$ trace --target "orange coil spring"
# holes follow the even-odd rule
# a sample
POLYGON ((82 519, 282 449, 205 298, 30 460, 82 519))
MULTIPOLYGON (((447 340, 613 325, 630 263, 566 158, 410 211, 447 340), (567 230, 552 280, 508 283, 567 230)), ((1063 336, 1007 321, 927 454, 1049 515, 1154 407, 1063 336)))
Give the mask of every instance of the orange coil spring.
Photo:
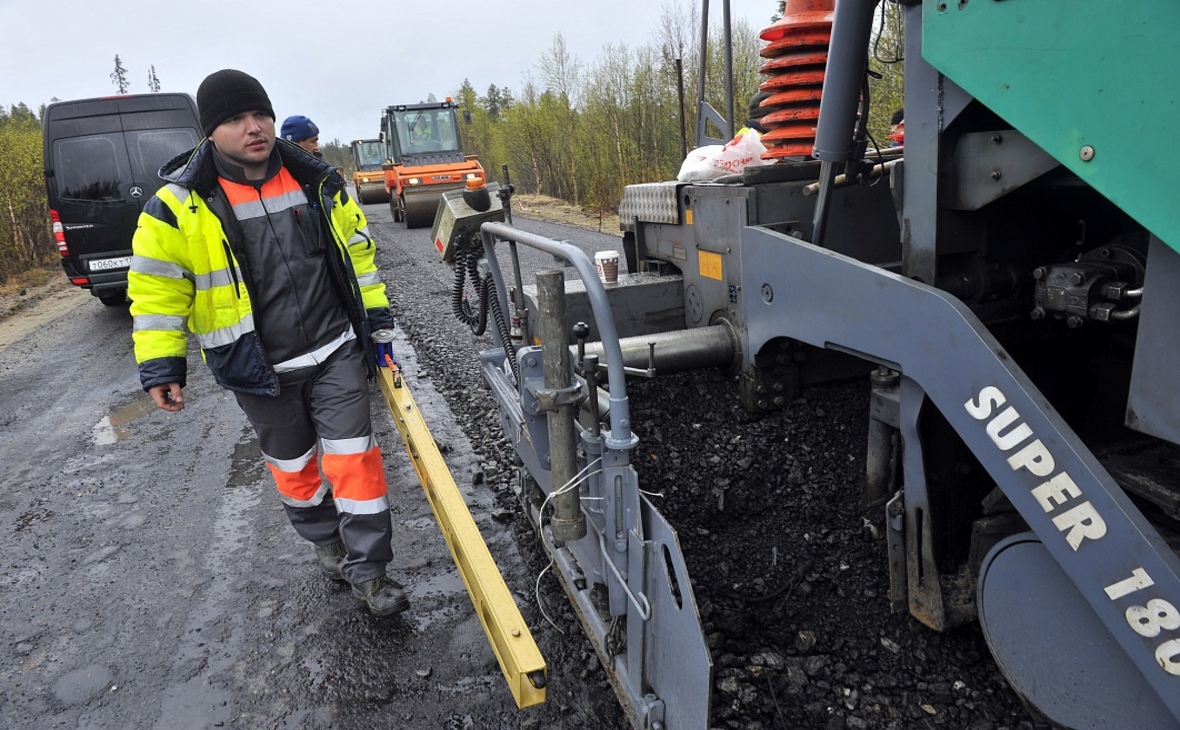
POLYGON ((760 122, 768 131, 760 138, 768 150, 761 158, 771 160, 810 156, 813 152, 823 84, 831 37, 835 0, 786 0, 783 18, 761 32, 760 39, 770 42, 759 54, 767 60, 760 68, 760 73, 768 77, 758 89, 771 95, 760 103, 760 108, 768 111, 760 122))

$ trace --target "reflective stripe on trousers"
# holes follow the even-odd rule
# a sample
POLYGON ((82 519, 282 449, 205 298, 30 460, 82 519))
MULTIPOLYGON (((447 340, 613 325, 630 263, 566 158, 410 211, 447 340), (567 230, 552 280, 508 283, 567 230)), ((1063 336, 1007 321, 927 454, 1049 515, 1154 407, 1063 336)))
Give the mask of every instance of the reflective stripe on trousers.
POLYGON ((320 364, 280 375, 280 393, 275 397, 235 393, 238 402, 257 432, 261 448, 293 527, 304 539, 323 545, 340 538, 349 550, 343 565, 345 577, 355 583, 385 574, 385 565, 391 558, 391 526, 386 479, 379 448, 372 435, 367 374, 359 341, 349 341, 320 364), (324 499, 330 488, 334 500, 324 499))

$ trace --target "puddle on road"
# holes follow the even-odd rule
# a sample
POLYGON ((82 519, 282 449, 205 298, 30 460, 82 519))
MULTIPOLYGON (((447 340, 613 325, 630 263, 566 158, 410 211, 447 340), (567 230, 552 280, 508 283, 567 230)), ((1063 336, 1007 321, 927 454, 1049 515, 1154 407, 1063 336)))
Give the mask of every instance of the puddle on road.
POLYGON ((411 580, 411 595, 413 601, 417 601, 416 608, 411 611, 407 620, 412 621, 417 631, 424 631, 436 623, 454 621, 471 611, 471 604, 463 600, 458 600, 458 596, 466 597, 466 589, 459 573, 453 567, 449 571, 431 574, 422 573, 416 574, 411 580))
POLYGON ((268 478, 268 472, 261 454, 258 440, 251 427, 247 426, 243 431, 240 440, 235 444, 233 452, 230 472, 226 484, 226 488, 251 487, 260 486, 266 482, 273 484, 268 478))
POLYGON ((103 417, 92 429, 95 444, 100 446, 113 444, 129 437, 132 432, 129 426, 134 421, 153 411, 154 405, 150 399, 138 398, 133 401, 117 408, 108 415, 103 417))
POLYGON ((447 622, 452 623, 463 618, 467 614, 472 610, 469 604, 465 607, 455 602, 453 602, 431 610, 425 610, 412 608, 405 620, 411 622, 418 633, 427 631, 430 627, 439 622, 447 622))
POLYGON ((425 596, 440 595, 444 596, 448 595, 465 594, 466 588, 459 573, 456 569, 428 576, 416 576, 412 589, 415 594, 425 596))
POLYGON ((435 529, 437 524, 433 516, 423 516, 423 517, 403 519, 400 523, 408 529, 420 531, 431 531, 435 529))

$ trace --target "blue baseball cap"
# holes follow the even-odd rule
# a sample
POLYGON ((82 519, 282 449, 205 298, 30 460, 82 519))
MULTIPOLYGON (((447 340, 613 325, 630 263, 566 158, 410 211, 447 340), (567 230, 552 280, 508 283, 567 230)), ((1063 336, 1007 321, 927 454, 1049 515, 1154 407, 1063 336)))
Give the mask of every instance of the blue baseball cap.
POLYGON ((319 135, 319 129, 308 117, 298 115, 289 117, 284 121, 281 127, 281 137, 285 139, 296 143, 319 135))

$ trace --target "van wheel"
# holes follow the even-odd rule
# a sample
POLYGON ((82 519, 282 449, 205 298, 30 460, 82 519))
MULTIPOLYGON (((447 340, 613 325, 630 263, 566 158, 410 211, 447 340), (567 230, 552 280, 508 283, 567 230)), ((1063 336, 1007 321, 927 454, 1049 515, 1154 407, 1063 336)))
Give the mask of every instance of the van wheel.
POLYGON ((120 292, 108 294, 104 294, 97 296, 102 304, 108 306, 118 306, 124 304, 126 301, 126 292, 120 290, 120 292))

